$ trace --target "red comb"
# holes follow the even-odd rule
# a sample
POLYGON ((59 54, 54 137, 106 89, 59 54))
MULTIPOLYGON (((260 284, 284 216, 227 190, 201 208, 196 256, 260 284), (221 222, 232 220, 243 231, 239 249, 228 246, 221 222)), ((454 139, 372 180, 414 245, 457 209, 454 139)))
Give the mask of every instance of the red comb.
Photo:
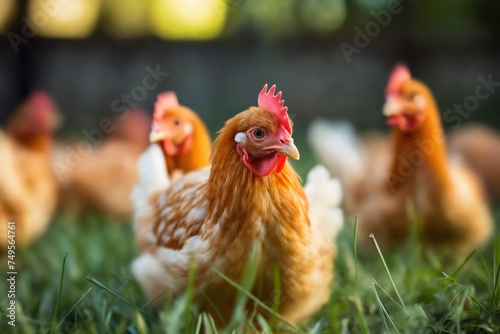
POLYGON ((268 84, 265 84, 263 88, 258 97, 258 104, 259 108, 270 111, 276 116, 280 124, 291 134, 292 130, 290 122, 287 111, 288 109, 284 104, 284 100, 281 100, 282 92, 280 91, 274 96, 276 85, 273 85, 267 93, 268 84))
POLYGON ((395 65, 395 66, 389 78, 389 81, 386 90, 386 96, 392 94, 396 94, 400 92, 401 86, 403 83, 411 79, 411 74, 407 66, 403 63, 399 63, 395 65))
POLYGON ((174 91, 169 91, 158 95, 157 100, 155 103, 154 113, 153 118, 154 122, 161 121, 161 119, 164 114, 165 110, 170 109, 177 108, 179 105, 178 100, 176 95, 174 91))
POLYGON ((53 100, 47 92, 40 90, 36 90, 31 93, 29 97, 29 102, 31 106, 33 111, 37 114, 52 112, 55 108, 55 104, 53 100))

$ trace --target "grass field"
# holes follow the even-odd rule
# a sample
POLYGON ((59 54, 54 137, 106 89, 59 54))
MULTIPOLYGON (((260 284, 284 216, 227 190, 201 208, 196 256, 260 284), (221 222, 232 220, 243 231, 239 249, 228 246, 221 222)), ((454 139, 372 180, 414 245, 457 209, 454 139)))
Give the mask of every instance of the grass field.
MULTIPOLYGON (((129 266, 136 254, 132 233, 128 226, 107 221, 97 215, 90 214, 80 221, 74 223, 59 217, 44 237, 28 249, 16 254, 17 274, 16 288, 17 300, 16 327, 9 326, 5 316, 7 301, 4 295, 0 299, 2 318, 1 331, 24 333, 71 332, 114 333, 171 332, 195 332, 198 324, 210 333, 211 321, 207 315, 198 315, 188 296, 171 302, 160 312, 149 306, 130 273, 129 266), (64 263, 64 274, 61 278, 64 263)), ((417 242, 411 241, 400 252, 384 255, 387 271, 380 256, 355 259, 353 224, 346 224, 338 240, 338 254, 333 292, 329 302, 308 326, 299 329, 304 332, 331 333, 498 333, 500 329, 500 290, 498 286, 500 271, 500 243, 493 242, 486 248, 473 254, 466 263, 441 263, 438 258, 426 253, 417 242)), ((246 317, 241 313, 231 325, 233 329, 245 323, 246 317)), ((0 270, 8 272, 3 262, 0 270)), ((6 291, 4 278, 1 292, 6 291)))
MULTIPOLYGON (((6 315, 8 304, 6 288, 7 258, 2 259, 0 268, 4 278, 0 280, 0 333, 74 333, 154 333, 158 332, 175 333, 215 333, 210 316, 198 313, 188 292, 183 298, 168 301, 165 309, 159 312, 149 305, 130 271, 130 264, 137 255, 133 234, 130 225, 109 221, 96 213, 88 213, 76 220, 58 215, 46 234, 28 249, 18 250, 15 258, 17 274, 16 283, 16 327, 9 326, 6 315)), ((500 242, 495 238, 484 248, 457 262, 447 261, 427 252, 415 238, 397 252, 369 257, 357 257, 355 251, 354 225, 347 221, 338 239, 338 254, 335 264, 335 276, 331 297, 327 305, 303 328, 293 329, 282 324, 280 328, 289 332, 324 333, 500 333, 500 242)), ((234 317, 224 333, 238 332, 252 315, 245 315, 240 308, 248 296, 244 292, 236 304, 234 317)), ((295 165, 302 176, 315 163, 306 157, 302 165, 295 165)), ((494 212, 498 226, 500 222, 500 207, 494 212)), ((278 327, 273 327, 270 331, 275 332, 278 327)))

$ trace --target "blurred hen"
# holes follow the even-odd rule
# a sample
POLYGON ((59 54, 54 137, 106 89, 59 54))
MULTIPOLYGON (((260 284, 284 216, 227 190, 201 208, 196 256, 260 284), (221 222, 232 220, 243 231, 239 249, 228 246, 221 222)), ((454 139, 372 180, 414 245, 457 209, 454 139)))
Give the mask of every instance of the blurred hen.
MULTIPOLYGON (((267 92, 267 84, 258 96, 258 107, 251 107, 227 121, 213 144, 212 167, 199 169, 187 174, 172 184, 164 172, 165 164, 162 153, 157 146, 152 146, 141 159, 139 165, 140 182, 134 193, 137 219, 151 222, 154 226, 151 237, 154 244, 133 263, 133 271, 149 297, 153 298, 166 291, 176 296, 187 288, 191 260, 196 263, 195 295, 202 310, 220 314, 226 323, 231 315, 237 291, 211 269, 215 268, 234 281, 241 282, 245 264, 254 250, 258 249, 262 255, 255 284, 249 290, 262 301, 273 298, 276 287, 274 268, 279 270, 281 295, 277 311, 294 324, 307 318, 321 307, 329 298, 335 252, 335 237, 342 224, 342 213, 337 207, 340 200, 340 184, 329 177, 328 172, 321 166, 314 168, 309 174, 305 192, 301 186, 299 177, 286 158, 299 159, 299 153, 292 139, 292 126, 280 94, 274 95, 275 85, 267 92)), ((262 315, 269 316, 264 310, 257 308, 262 315)), ((249 310, 253 310, 256 305, 248 305, 249 310)))
MULTIPOLYGON (((57 126, 58 112, 52 98, 43 91, 34 91, 27 100, 15 113, 7 124, 4 132, 0 131, 0 204, 0 222, 5 225, 7 221, 15 221, 16 244, 21 245, 26 245, 42 235, 51 220, 57 201, 57 182, 50 165, 54 139, 54 133, 57 126)), ((0 241, 3 251, 7 240, 3 236, 0 241)))
POLYGON ((424 84, 412 78, 408 69, 402 65, 397 65, 391 74, 386 92, 386 102, 383 113, 387 118, 387 124, 393 126, 392 143, 387 142, 382 138, 376 138, 369 147, 360 142, 351 129, 344 127, 341 132, 338 125, 333 127, 318 123, 311 128, 310 141, 321 160, 327 160, 341 171, 348 195, 347 207, 350 215, 359 214, 359 236, 365 245, 370 243, 369 236, 372 232, 379 242, 387 246, 396 246, 408 239, 411 228, 406 205, 411 201, 414 205, 422 238, 426 245, 452 255, 464 254, 481 245, 492 235, 492 219, 480 185, 475 175, 463 166, 448 160, 446 151, 440 115, 431 92, 424 84), (338 138, 334 147, 339 150, 335 154, 329 153, 321 138, 338 138))
POLYGON ((211 140, 209 132, 204 123, 196 113, 185 106, 179 105, 175 92, 167 92, 158 96, 155 106, 154 118, 150 138, 150 142, 157 142, 160 146, 164 154, 166 160, 168 173, 171 178, 178 178, 184 174, 202 167, 209 166, 210 162, 211 148, 211 140))
MULTIPOLYGON (((175 93, 171 91, 159 95, 155 104, 155 108, 152 126, 152 130, 150 134, 150 141, 161 150, 164 162, 160 165, 162 166, 158 173, 165 174, 170 179, 175 180, 180 178, 186 173, 210 165, 211 145, 211 139, 207 128, 202 120, 195 112, 188 108, 179 104, 175 93)), ((149 247, 151 243, 149 237, 153 224, 149 219, 136 219, 142 215, 136 211, 135 228, 137 245, 141 251, 149 247)), ((145 194, 134 195, 144 199, 145 194)), ((162 187, 161 182, 156 187, 162 187)))
MULTIPOLYGON (((140 154, 147 148, 150 118, 142 109, 134 109, 119 117, 114 121, 109 134, 100 145, 93 148, 88 154, 81 157, 81 161, 68 172, 61 176, 62 184, 63 200, 62 205, 65 210, 80 213, 85 209, 92 207, 113 218, 128 220, 132 217, 133 211, 130 201, 130 196, 133 186, 138 181, 136 166, 140 154)), ((65 152, 61 147, 54 161, 58 162, 65 161, 65 152)))

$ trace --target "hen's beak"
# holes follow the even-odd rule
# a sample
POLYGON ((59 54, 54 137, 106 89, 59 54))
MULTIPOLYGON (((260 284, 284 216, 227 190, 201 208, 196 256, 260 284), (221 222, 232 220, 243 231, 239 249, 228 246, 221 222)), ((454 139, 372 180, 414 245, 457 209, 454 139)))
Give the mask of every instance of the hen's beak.
POLYGON ((291 142, 281 144, 283 145, 277 146, 275 147, 275 151, 280 154, 288 157, 295 160, 299 160, 300 158, 300 154, 297 148, 294 144, 293 141, 291 142))
POLYGON ((168 138, 171 136, 169 132, 168 134, 168 131, 162 130, 153 130, 149 135, 149 141, 150 143, 154 143, 161 140, 168 138))
POLYGON ((386 100, 386 102, 383 107, 383 115, 387 117, 394 116, 401 113, 403 108, 403 107, 398 98, 396 97, 389 96, 386 100))

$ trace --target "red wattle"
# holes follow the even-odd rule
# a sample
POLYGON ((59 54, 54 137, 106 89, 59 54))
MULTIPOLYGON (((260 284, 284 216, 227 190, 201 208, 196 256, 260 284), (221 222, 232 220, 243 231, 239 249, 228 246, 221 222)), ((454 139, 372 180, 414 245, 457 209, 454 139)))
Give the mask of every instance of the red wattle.
POLYGON ((179 148, 169 139, 164 139, 161 144, 163 149, 168 156, 174 156, 178 154, 179 150, 179 148))
POLYGON ((387 116, 386 123, 387 125, 391 126, 395 126, 402 127, 406 122, 404 116, 400 115, 396 115, 388 117, 387 116))
POLYGON ((186 154, 190 149, 192 145, 193 137, 192 135, 188 135, 180 145, 178 145, 178 154, 181 155, 186 154))
POLYGON ((275 154, 258 159, 250 159, 249 155, 245 148, 238 144, 237 147, 237 151, 242 159, 245 166, 254 174, 260 177, 264 177, 269 175, 277 168, 279 156, 275 154))
POLYGON ((420 112, 412 115, 405 115, 403 114, 391 116, 386 119, 386 124, 390 126, 397 126, 400 130, 405 131, 410 131, 414 129, 420 125, 423 120, 423 116, 420 112))
POLYGON ((283 169, 285 166, 287 158, 286 156, 278 156, 278 159, 277 164, 275 170, 276 173, 280 173, 283 169))

